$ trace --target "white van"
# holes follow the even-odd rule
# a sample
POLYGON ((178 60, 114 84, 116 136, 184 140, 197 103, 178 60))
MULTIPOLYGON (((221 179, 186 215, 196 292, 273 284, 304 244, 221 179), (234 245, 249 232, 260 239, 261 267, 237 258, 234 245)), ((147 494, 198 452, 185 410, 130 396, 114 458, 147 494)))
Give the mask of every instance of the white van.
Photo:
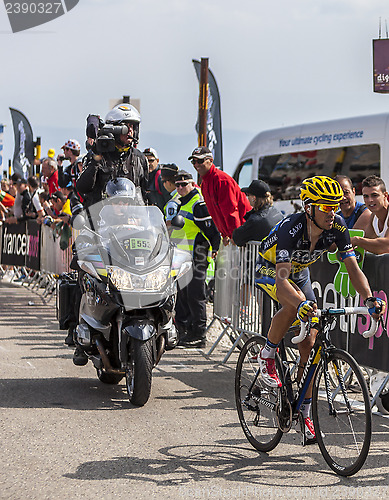
POLYGON ((389 113, 299 125, 261 132, 249 143, 241 157, 233 176, 241 187, 248 186, 253 179, 262 179, 269 184, 277 207, 287 213, 297 210, 301 205, 299 201, 299 185, 303 179, 316 175, 324 175, 333 177, 338 174, 347 175, 352 179, 357 195, 361 195, 361 181, 369 175, 377 175, 384 179, 389 189, 389 113))

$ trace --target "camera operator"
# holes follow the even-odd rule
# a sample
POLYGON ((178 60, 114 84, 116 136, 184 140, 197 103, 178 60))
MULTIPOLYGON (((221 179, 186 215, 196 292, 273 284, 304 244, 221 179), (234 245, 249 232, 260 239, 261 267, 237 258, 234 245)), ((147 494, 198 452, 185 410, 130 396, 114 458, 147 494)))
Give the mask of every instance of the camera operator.
POLYGON ((92 115, 88 116, 87 132, 89 152, 85 158, 83 169, 76 183, 76 189, 84 198, 84 206, 89 206, 100 201, 105 195, 106 185, 109 180, 121 177, 127 178, 141 189, 142 197, 146 201, 147 197, 146 193, 148 180, 148 163, 144 155, 136 148, 139 138, 140 113, 131 105, 126 103, 115 106, 106 116, 105 125, 101 122, 100 118, 92 115))

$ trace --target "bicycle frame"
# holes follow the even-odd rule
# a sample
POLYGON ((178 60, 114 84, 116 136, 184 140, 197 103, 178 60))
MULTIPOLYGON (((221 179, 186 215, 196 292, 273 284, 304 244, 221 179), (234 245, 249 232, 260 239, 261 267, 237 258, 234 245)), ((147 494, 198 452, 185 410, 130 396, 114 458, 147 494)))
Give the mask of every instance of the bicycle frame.
MULTIPOLYGON (((321 311, 321 317, 317 334, 316 339, 304 368, 300 381, 298 381, 298 391, 293 395, 292 384, 289 366, 285 368, 286 356, 285 346, 282 341, 280 345, 280 351, 283 370, 283 389, 286 385, 286 394, 289 402, 292 408, 293 419, 298 418, 299 412, 309 386, 312 381, 319 366, 321 360, 323 360, 326 391, 330 414, 334 414, 333 400, 337 393, 341 390, 347 402, 347 406, 351 411, 351 407, 349 403, 343 377, 338 377, 340 386, 336 393, 332 393, 330 387, 330 383, 327 358, 324 354, 328 352, 331 348, 335 348, 331 341, 330 334, 330 325, 333 317, 345 314, 354 314, 360 312, 366 312, 366 308, 346 308, 342 309, 329 309, 321 311)), ((335 366, 337 373, 339 368, 335 366)))

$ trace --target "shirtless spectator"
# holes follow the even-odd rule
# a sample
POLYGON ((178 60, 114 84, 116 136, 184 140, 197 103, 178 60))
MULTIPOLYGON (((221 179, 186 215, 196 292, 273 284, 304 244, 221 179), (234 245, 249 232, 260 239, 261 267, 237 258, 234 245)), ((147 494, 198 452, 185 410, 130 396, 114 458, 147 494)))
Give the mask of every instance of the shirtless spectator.
POLYGON ((362 228, 365 232, 365 237, 352 237, 351 241, 353 245, 363 248, 367 251, 378 255, 382 254, 389 253, 389 235, 388 222, 389 208, 388 193, 384 181, 377 176, 373 175, 366 178, 362 181, 362 194, 366 205, 371 212, 370 220, 366 226, 362 228))
POLYGON ((349 229, 363 229, 370 224, 371 213, 365 204, 356 200, 355 189, 350 178, 344 175, 339 175, 334 178, 341 184, 343 192, 343 199, 340 203, 340 210, 336 213, 343 218, 346 224, 349 229))

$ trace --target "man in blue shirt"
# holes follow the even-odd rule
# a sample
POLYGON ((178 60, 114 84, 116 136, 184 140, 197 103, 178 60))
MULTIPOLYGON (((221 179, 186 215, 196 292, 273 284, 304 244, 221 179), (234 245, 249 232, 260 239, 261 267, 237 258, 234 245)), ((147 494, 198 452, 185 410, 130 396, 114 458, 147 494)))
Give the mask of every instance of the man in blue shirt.
POLYGON ((361 229, 365 230, 370 221, 371 213, 365 204, 356 200, 355 189, 350 178, 344 175, 339 175, 334 178, 339 182, 343 191, 343 198, 340 204, 340 209, 336 214, 341 216, 344 220, 348 229, 361 229))

